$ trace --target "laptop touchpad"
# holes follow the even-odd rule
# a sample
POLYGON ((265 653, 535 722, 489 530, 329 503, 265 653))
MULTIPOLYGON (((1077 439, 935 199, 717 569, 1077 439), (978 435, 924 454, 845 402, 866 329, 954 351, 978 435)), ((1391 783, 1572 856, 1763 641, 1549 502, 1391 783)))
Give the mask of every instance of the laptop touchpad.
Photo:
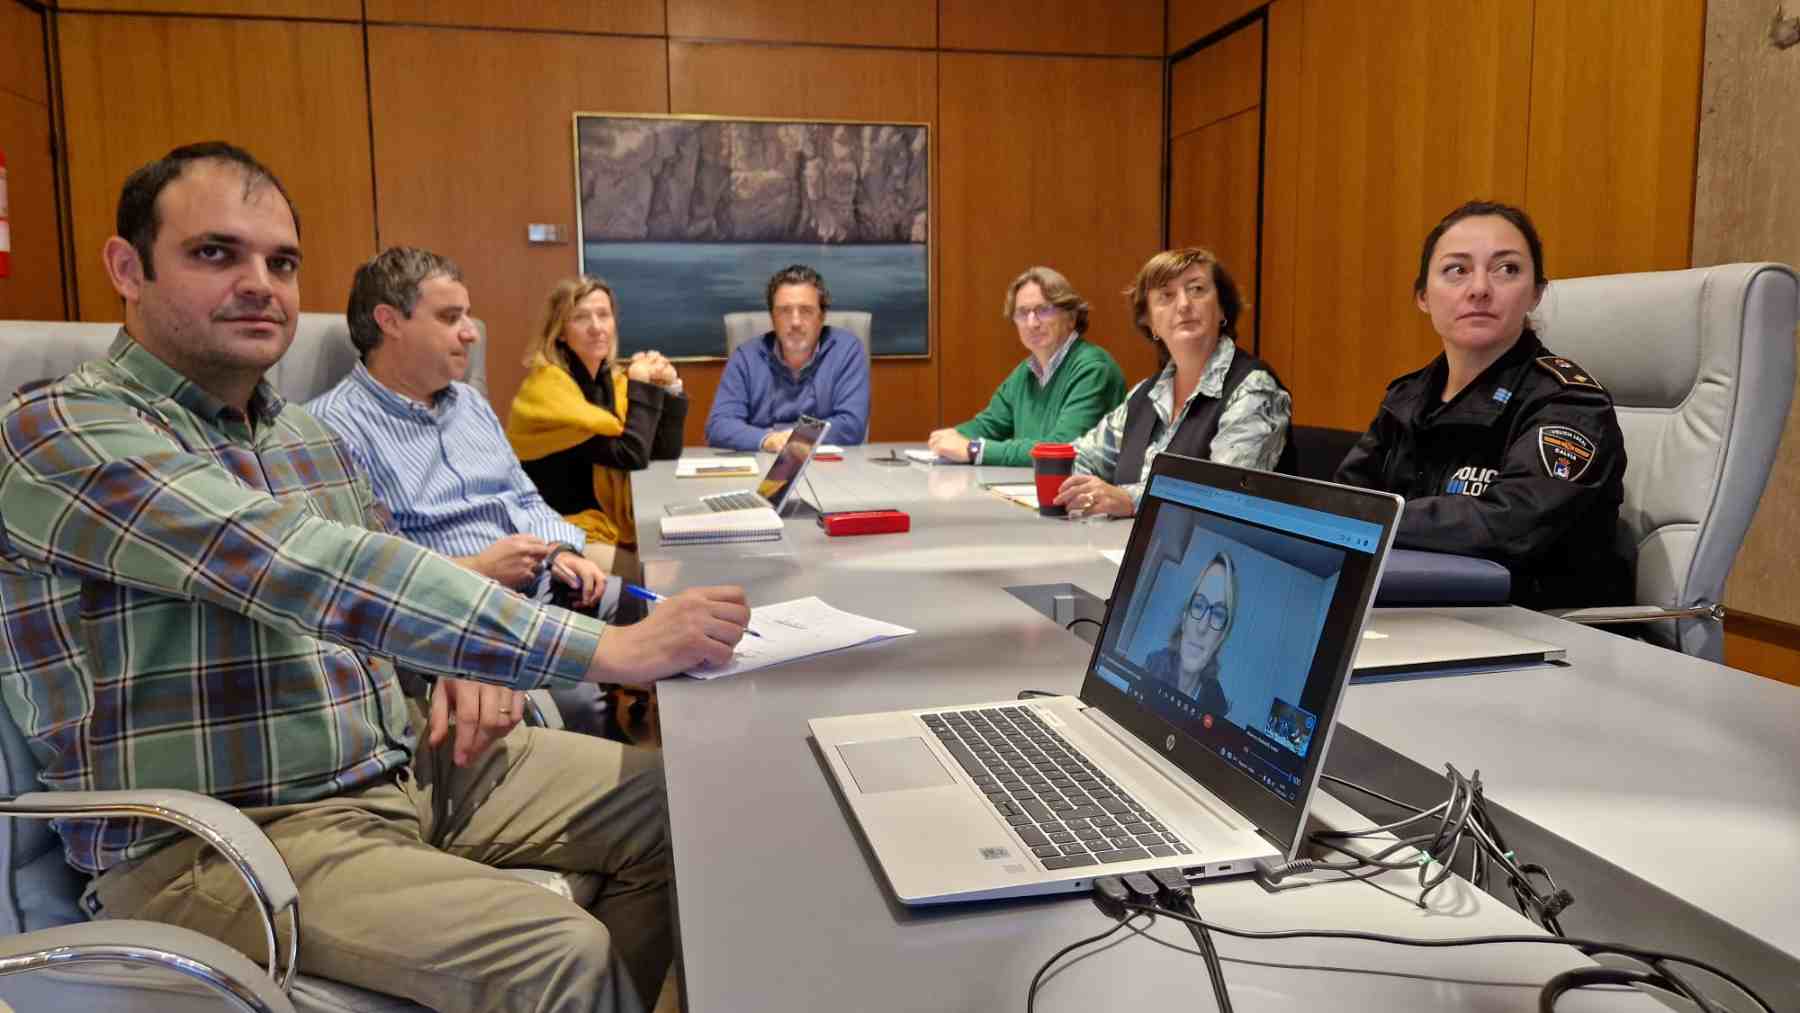
POLYGON ((849 769, 860 791, 866 795, 902 790, 945 786, 955 783, 920 737, 911 737, 841 744, 836 748, 849 769))

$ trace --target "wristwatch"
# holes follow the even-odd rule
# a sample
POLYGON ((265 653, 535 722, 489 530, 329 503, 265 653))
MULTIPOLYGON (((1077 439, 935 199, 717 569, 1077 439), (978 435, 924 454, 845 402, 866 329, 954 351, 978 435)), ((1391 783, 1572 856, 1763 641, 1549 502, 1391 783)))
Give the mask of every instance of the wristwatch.
POLYGON ((571 544, 558 542, 554 544, 540 564, 542 571, 549 571, 558 556, 564 553, 579 554, 578 550, 571 544))
POLYGON ((975 438, 968 441, 967 448, 969 463, 974 464, 979 464, 984 441, 980 438, 975 438))

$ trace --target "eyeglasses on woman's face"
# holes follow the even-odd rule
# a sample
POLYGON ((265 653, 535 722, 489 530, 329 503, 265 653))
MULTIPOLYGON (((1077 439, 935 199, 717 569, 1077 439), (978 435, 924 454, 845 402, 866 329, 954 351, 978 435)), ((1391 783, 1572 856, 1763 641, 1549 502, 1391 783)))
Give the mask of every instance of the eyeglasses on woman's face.
POLYGON ((1212 603, 1203 594, 1195 593, 1191 598, 1186 611, 1187 618, 1197 621, 1204 621, 1212 631, 1223 631, 1229 623, 1230 613, 1228 606, 1224 602, 1212 603))

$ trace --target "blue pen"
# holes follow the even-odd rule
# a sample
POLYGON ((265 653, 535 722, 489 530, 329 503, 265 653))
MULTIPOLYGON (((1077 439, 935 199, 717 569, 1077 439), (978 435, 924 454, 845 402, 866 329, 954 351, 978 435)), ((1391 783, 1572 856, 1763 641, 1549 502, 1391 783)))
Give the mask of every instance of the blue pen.
MULTIPOLYGON (((623 589, 626 594, 645 601, 654 603, 663 601, 665 596, 629 582, 623 582, 623 589)), ((749 635, 761 638, 760 634, 746 626, 745 632, 749 635)))

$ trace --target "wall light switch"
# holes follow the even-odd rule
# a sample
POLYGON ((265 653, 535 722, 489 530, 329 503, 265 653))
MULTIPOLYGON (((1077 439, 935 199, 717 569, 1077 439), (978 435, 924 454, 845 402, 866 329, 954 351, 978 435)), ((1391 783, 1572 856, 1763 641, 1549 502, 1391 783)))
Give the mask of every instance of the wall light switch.
POLYGON ((564 242, 562 226, 555 224, 531 223, 527 225, 528 237, 528 242, 534 244, 558 244, 564 242))

